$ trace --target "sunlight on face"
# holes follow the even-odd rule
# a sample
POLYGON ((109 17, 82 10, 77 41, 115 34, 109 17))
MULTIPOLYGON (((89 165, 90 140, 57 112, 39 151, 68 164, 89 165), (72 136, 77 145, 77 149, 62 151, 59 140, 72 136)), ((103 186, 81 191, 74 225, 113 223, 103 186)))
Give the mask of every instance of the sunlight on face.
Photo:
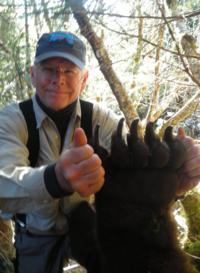
POLYGON ((44 104, 48 107, 56 111, 64 108, 76 100, 85 87, 88 75, 87 70, 81 70, 75 65, 69 61, 62 58, 55 57, 57 58, 51 58, 33 66, 31 69, 31 76, 33 85, 36 89, 36 93, 44 104))

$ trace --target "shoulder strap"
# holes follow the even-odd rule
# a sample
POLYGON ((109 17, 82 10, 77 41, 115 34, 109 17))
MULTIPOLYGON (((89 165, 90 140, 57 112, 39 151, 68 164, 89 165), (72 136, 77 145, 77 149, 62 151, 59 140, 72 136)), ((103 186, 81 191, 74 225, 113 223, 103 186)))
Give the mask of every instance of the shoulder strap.
POLYGON ((29 151, 29 158, 30 164, 33 168, 36 165, 38 157, 39 151, 39 130, 37 129, 37 125, 35 115, 33 108, 33 104, 32 99, 28 99, 28 100, 20 102, 19 104, 20 110, 21 110, 23 114, 27 125, 28 133, 28 138, 27 147, 29 151))
MULTIPOLYGON (((39 132, 37 128, 37 125, 35 115, 33 108, 33 104, 31 99, 28 99, 28 100, 20 102, 19 105, 20 109, 22 112, 24 116, 27 125, 28 133, 28 138, 27 147, 29 151, 29 158, 30 164, 33 168, 36 165, 38 157, 39 151, 39 132)), ((81 121, 81 126, 84 130, 89 141, 92 137, 92 120, 93 104, 89 102, 80 99, 82 116, 81 121)))
POLYGON ((92 137, 92 118, 93 108, 93 104, 91 102, 83 101, 85 100, 80 100, 81 108, 81 113, 82 111, 81 118, 81 126, 84 130, 89 141, 92 137))

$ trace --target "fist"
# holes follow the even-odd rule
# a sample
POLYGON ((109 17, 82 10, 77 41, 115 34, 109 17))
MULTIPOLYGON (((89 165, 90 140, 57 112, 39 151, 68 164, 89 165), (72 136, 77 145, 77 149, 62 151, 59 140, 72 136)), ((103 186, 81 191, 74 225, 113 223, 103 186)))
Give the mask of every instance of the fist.
POLYGON ((87 138, 82 128, 76 128, 74 134, 72 147, 64 151, 61 155, 55 167, 56 176, 59 184, 62 189, 67 192, 77 192, 83 197, 87 197, 94 193, 99 191, 103 185, 104 181, 104 171, 101 160, 97 154, 95 154, 93 149, 87 142, 87 138))

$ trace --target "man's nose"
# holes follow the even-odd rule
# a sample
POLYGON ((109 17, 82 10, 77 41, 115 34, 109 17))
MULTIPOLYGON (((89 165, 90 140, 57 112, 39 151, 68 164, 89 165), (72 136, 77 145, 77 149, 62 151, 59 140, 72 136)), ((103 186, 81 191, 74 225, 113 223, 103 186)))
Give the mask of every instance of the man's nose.
POLYGON ((66 79, 64 71, 60 69, 56 69, 58 70, 54 71, 53 77, 53 81, 56 83, 61 84, 59 85, 64 85, 66 83, 66 79))

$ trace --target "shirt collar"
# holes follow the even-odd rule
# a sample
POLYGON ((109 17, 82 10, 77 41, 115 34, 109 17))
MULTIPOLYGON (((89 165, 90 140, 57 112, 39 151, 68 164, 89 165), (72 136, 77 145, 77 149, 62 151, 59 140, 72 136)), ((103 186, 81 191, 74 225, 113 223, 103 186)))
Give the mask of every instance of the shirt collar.
MULTIPOLYGON (((33 103, 33 107, 35 114, 36 119, 37 129, 41 127, 44 120, 46 119, 50 119, 47 114, 43 111, 37 102, 35 95, 32 98, 33 103)), ((80 121, 81 117, 81 111, 80 100, 78 97, 74 113, 73 112, 71 119, 74 121, 72 122, 80 121)))

